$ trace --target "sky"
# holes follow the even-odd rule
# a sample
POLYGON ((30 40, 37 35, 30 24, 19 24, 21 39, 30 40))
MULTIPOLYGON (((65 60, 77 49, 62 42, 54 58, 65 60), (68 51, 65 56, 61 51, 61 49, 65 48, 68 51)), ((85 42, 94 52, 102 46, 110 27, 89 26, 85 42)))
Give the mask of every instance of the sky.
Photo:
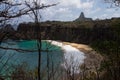
MULTIPOLYGON (((120 17, 120 8, 115 8, 111 7, 113 8, 109 7, 111 6, 111 4, 105 3, 104 0, 41 0, 42 3, 47 5, 48 4, 60 3, 55 6, 50 7, 42 10, 40 10, 40 13, 42 17, 41 16, 41 21, 72 21, 79 17, 81 12, 84 12, 85 17, 92 18, 93 20, 98 19, 109 19, 113 17, 120 17)), ((18 19, 19 20, 22 22, 27 22, 32 21, 29 16, 23 16, 18 19)), ((33 0, 28 0, 31 1, 33 0)))

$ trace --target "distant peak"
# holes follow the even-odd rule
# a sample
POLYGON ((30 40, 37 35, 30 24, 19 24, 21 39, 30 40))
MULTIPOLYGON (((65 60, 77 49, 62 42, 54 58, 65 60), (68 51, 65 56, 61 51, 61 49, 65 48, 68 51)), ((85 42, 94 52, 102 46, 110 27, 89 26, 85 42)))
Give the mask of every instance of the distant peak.
POLYGON ((83 11, 82 13, 81 11, 80 18, 85 18, 83 11))
POLYGON ((85 17, 83 12, 82 11, 79 17, 80 18, 78 18, 74 21, 92 21, 92 18, 87 18, 85 17))

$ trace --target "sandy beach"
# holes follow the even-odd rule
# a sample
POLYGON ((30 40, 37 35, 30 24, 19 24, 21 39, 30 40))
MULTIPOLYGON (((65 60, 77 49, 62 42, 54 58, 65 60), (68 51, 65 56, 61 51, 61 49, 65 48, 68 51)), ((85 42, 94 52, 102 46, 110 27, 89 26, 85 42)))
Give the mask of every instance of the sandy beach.
POLYGON ((100 67, 100 64, 103 59, 103 58, 100 54, 93 50, 90 46, 83 44, 79 44, 75 43, 65 42, 53 41, 49 40, 49 42, 51 42, 53 44, 58 46, 62 48, 65 53, 64 54, 65 60, 66 58, 67 63, 65 63, 63 63, 63 64, 65 68, 70 67, 71 67, 71 62, 72 64, 72 66, 77 66, 76 69, 76 71, 74 72, 78 73, 80 72, 77 67, 79 66, 82 67, 80 68, 85 67, 90 70, 87 71, 95 72, 94 71, 95 69, 100 67), (66 66, 65 64, 66 64, 68 65, 66 66), (72 58, 70 57, 73 56, 72 58))
POLYGON ((84 62, 82 66, 80 67, 84 67, 83 66, 87 68, 88 69, 90 70, 88 71, 95 72, 96 68, 99 68, 100 66, 100 64, 103 59, 103 57, 93 49, 89 46, 84 44, 71 43, 67 42, 63 42, 63 44, 71 45, 72 46, 78 49, 84 53, 86 57, 84 60, 84 62))

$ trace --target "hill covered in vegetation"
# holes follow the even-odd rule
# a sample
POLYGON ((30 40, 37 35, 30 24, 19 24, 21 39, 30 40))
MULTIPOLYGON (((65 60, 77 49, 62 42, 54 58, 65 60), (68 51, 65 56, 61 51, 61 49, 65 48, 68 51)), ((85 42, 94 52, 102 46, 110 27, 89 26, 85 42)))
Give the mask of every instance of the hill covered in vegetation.
MULTIPOLYGON (((41 33, 39 33, 39 35, 42 34, 41 35, 42 39, 46 39, 57 40, 73 42, 89 44, 97 40, 115 40, 117 36, 118 37, 115 33, 118 29, 120 24, 120 19, 112 19, 108 20, 93 21, 77 22, 65 22, 53 21, 49 21, 40 23, 41 31, 41 33)), ((20 24, 19 25, 15 35, 16 37, 17 35, 18 39, 35 39, 36 37, 35 25, 36 26, 34 23, 22 23, 20 24)))
MULTIPOLYGON (((104 58, 103 62, 99 65, 101 65, 100 69, 96 68, 97 74, 97 78, 91 80, 119 80, 120 78, 120 40, 120 18, 112 18, 114 19, 102 20, 90 21, 86 21, 78 22, 80 21, 66 22, 54 21, 50 21, 39 23, 39 27, 37 27, 41 30, 39 33, 35 33, 38 31, 35 28, 36 24, 32 22, 27 23, 23 23, 19 24, 17 30, 15 30, 11 27, 13 26, 8 25, 0 30, 0 39, 2 43, 2 40, 10 39, 17 40, 31 40, 36 39, 37 36, 41 36, 42 39, 46 40, 46 39, 63 41, 70 42, 80 43, 89 45, 95 50, 100 53, 104 58), (101 74, 99 73, 105 73, 100 76, 101 74)), ((84 79, 87 80, 89 79, 84 79)))

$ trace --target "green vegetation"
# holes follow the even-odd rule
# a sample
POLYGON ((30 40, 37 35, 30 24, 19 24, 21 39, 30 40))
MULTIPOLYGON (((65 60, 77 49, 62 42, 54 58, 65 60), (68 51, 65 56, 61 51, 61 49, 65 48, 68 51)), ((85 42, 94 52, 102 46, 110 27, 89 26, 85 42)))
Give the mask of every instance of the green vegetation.
MULTIPOLYGON (((49 39, 60 40, 65 41, 81 43, 84 43, 89 45, 104 57, 104 60, 102 61, 100 69, 96 69, 97 75, 92 77, 93 78, 86 78, 82 80, 120 80, 120 19, 118 18, 112 18, 114 19, 106 20, 93 21, 79 22, 65 22, 53 21, 51 22, 49 21, 41 23, 42 31, 44 34, 45 35, 49 36, 48 40, 49 39), (94 78, 96 79, 91 79, 94 78)), ((19 27, 19 31, 22 32, 23 32, 21 27, 20 29, 19 27)), ((44 37, 43 38, 44 40, 44 37)))
MULTIPOLYGON (((87 44, 89 45, 104 57, 104 59, 102 63, 100 68, 96 68, 96 71, 92 73, 90 72, 89 76, 84 75, 80 76, 80 75, 78 76, 82 78, 78 80, 120 80, 120 42, 120 19, 118 18, 112 18, 114 19, 104 20, 93 21, 77 22, 67 22, 53 21, 49 21, 40 23, 41 31, 41 33, 39 31, 38 34, 39 35, 41 34, 41 39, 45 40, 46 39, 56 40, 72 42, 87 44)), ((35 30, 34 32, 35 24, 36 23, 32 23, 23 23, 19 24, 17 31, 13 31, 13 33, 12 33, 8 31, 3 33, 7 33, 7 38, 16 39, 31 40, 35 39, 36 35, 35 30)), ((90 70, 85 68, 83 64, 83 75, 84 73, 85 72, 90 70)), ((69 76, 73 77, 73 80, 74 80, 74 75, 69 74, 69 76)), ((28 46, 31 44, 28 43, 29 45, 24 46, 26 47, 30 47, 28 46)), ((69 78, 71 77, 68 77, 69 80, 70 80, 69 78)), ((33 47, 35 46, 30 46, 33 47)), ((47 46, 50 47, 52 46, 47 46)))
POLYGON ((91 45, 93 48, 104 56, 104 60, 101 65, 101 67, 105 73, 102 77, 102 80, 120 80, 120 21, 119 19, 116 19, 112 20, 111 26, 112 30, 112 34, 110 35, 115 36, 115 39, 111 40, 99 40, 92 43, 91 44, 91 45))

